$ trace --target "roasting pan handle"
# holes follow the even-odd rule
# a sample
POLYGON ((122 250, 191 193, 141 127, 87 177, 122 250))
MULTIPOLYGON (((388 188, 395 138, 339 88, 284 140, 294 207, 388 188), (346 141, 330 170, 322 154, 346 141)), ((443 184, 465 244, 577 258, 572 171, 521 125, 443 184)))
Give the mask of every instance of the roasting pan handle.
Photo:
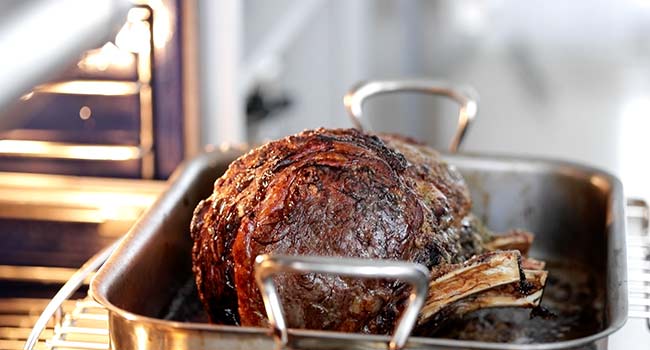
POLYGON ((416 92, 449 97, 460 105, 457 128, 449 146, 450 153, 456 153, 461 145, 469 125, 475 117, 478 111, 478 95, 473 88, 455 86, 443 81, 420 79, 413 79, 411 80, 388 80, 361 82, 355 85, 344 97, 344 105, 356 128, 360 130, 364 129, 362 124, 363 120, 363 103, 369 98, 376 95, 397 92, 416 92))
POLYGON ((276 342, 282 349, 288 344, 288 333, 279 297, 272 278, 277 273, 319 273, 368 279, 393 279, 407 282, 413 287, 409 296, 409 303, 398 322, 389 344, 389 349, 396 350, 403 348, 417 319, 418 314, 424 303, 428 289, 429 272, 424 266, 414 263, 395 261, 359 259, 335 257, 294 256, 272 255, 258 255, 255 262, 255 277, 262 294, 265 307, 276 342))

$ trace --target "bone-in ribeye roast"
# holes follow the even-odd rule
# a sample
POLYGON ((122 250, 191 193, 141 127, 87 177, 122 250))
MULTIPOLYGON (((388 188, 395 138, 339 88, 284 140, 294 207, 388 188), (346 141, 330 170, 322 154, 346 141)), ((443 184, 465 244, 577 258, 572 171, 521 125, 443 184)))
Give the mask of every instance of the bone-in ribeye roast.
MULTIPOLYGON (((338 256, 378 259, 402 260, 420 263, 432 269, 428 300, 420 313, 419 325, 434 325, 448 317, 485 307, 502 306, 537 306, 546 277, 542 262, 524 257, 532 240, 532 234, 515 230, 503 235, 493 235, 470 213, 471 202, 467 186, 458 172, 443 161, 435 150, 398 136, 366 134, 354 129, 319 129, 303 132, 256 148, 232 163, 226 173, 215 182, 213 194, 197 206, 191 226, 193 267, 199 294, 212 322, 250 326, 267 326, 267 320, 262 298, 255 282, 253 267, 256 256, 263 254, 338 256)), ((390 332, 405 305, 409 290, 407 285, 398 281, 364 280, 317 274, 285 274, 274 277, 289 327, 385 334, 390 332)))

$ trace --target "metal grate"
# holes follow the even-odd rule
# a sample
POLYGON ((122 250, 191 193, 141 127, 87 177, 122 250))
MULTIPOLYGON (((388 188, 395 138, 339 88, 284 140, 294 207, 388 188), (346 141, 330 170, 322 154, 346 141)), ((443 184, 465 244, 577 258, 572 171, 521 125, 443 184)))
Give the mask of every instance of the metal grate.
POLYGON ((106 350, 109 348, 108 327, 108 314, 106 309, 99 304, 89 298, 77 302, 73 310, 65 315, 61 323, 54 328, 53 335, 45 341, 46 349, 79 349, 106 350))
MULTIPOLYGON (((72 349, 109 350, 108 325, 108 313, 104 307, 88 297, 79 301, 69 300, 64 301, 59 310, 48 322, 33 350, 55 350, 72 349)), ((0 300, 0 350, 23 350, 28 337, 40 315, 51 300, 38 298, 5 298, 0 300)))
MULTIPOLYGON (((87 298, 79 301, 66 300, 63 304, 60 312, 50 319, 38 342, 34 348, 35 350, 72 349, 108 350, 108 319, 107 310, 97 303, 87 298)), ((39 316, 51 299, 13 298, 0 299, 0 350, 24 350, 25 343, 39 316)))
POLYGON ((67 313, 64 307, 70 298, 83 285, 85 280, 91 277, 94 273, 106 260, 119 243, 119 240, 94 256, 72 275, 51 300, 48 300, 40 315, 32 322, 33 326, 24 341, 22 349, 85 349, 104 350, 109 348, 108 311, 102 306, 94 301, 88 296, 84 299, 74 302, 74 307, 67 313), (45 331, 53 324, 52 336, 48 337, 45 331))
MULTIPOLYGON (((4 298, 0 300, 0 349, 5 350, 14 350, 23 349, 25 342, 31 331, 36 321, 50 300, 48 299, 26 298, 4 298)), ((53 337, 55 333, 55 326, 57 322, 57 315, 48 322, 41 339, 49 339, 53 337)), ((67 314, 73 310, 75 306, 75 301, 65 301, 62 305, 62 312, 67 314)), ((46 341, 42 340, 37 343, 35 349, 47 349, 46 341)), ((60 320, 60 313, 58 319, 60 320)))
POLYGON ((649 212, 648 205, 644 200, 628 200, 628 252, 628 275, 629 297, 629 316, 636 318, 646 318, 650 329, 650 244, 649 221, 649 212))

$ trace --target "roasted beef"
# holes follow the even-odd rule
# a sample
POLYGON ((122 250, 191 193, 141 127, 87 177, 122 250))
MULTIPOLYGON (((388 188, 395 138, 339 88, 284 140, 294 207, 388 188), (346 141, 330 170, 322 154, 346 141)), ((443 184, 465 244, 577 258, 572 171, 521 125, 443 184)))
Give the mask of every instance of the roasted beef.
MULTIPOLYGON (((232 163, 227 171, 215 182, 213 194, 196 207, 190 230, 194 242, 192 257, 198 291, 212 322, 250 326, 267 326, 264 304, 254 278, 254 259, 260 254, 338 256, 374 259, 404 260, 423 264, 432 270, 429 299, 421 314, 420 324, 440 321, 440 315, 491 306, 486 302, 504 294, 499 305, 523 305, 522 298, 538 302, 542 285, 528 288, 521 258, 532 241, 532 235, 518 230, 497 238, 470 214, 471 202, 467 186, 458 172, 430 148, 408 139, 393 135, 371 135, 352 129, 320 129, 303 132, 256 148, 232 163), (471 304, 471 300, 481 300, 481 305, 471 304)), ((386 334, 390 332, 404 307, 409 291, 407 286, 399 281, 365 280, 318 274, 285 274, 274 277, 289 327, 386 334)), ((533 267, 540 262, 529 260, 533 267)))

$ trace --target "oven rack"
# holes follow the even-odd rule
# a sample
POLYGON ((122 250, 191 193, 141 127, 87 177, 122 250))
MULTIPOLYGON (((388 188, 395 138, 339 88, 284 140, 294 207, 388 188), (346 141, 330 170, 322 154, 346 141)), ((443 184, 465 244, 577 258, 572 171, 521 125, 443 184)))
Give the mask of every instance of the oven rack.
MULTIPOLYGON (((108 313, 105 308, 88 297, 80 300, 65 300, 57 313, 49 319, 37 342, 33 344, 32 349, 37 350, 66 349, 109 350, 108 329, 108 313)), ((13 298, 0 300, 0 349, 7 350, 19 350, 26 348, 26 341, 38 316, 50 301, 49 299, 35 298, 13 298)))
MULTIPOLYGON (((50 301, 49 299, 43 298, 30 298, 6 298, 0 299, 0 349, 7 350, 18 350, 23 349, 26 340, 39 316, 50 301)), ((58 322, 60 314, 57 314, 56 317, 52 317, 46 325, 42 335, 42 339, 35 345, 34 349, 41 350, 45 350, 46 346, 45 339, 53 338, 55 331, 55 326, 58 322)), ((61 306, 61 312, 67 314, 72 312, 75 307, 75 301, 67 300, 61 306)))
POLYGON ((102 305, 87 297, 87 298, 77 301, 73 310, 64 316, 59 324, 55 325, 53 336, 45 341, 45 345, 46 349, 74 349, 105 350, 109 350, 108 316, 108 312, 102 305))
POLYGON ((109 349, 108 316, 108 310, 96 302, 89 296, 74 303, 74 307, 70 312, 66 312, 64 306, 72 301, 68 300, 85 282, 89 278, 100 268, 120 242, 120 239, 95 255, 78 270, 63 286, 49 302, 34 324, 24 344, 23 349, 35 350, 46 349, 71 349, 104 350, 109 349), (52 337, 47 337, 46 330, 49 325, 52 329, 52 337))
POLYGON ((650 328, 650 237, 649 220, 650 214, 648 204, 644 200, 638 199, 630 199, 628 202, 627 225, 628 223, 627 251, 629 308, 628 316, 632 318, 642 318, 646 319, 648 328, 650 328))
MULTIPOLYGON (((119 241, 90 259, 63 287, 49 303, 37 321, 22 348, 26 350, 60 350, 67 349, 90 350, 109 350, 108 312, 102 305, 94 301, 90 296, 76 301, 67 300, 83 283, 83 282, 99 268, 117 245, 119 241)), ((628 204, 627 220, 628 226, 627 249, 628 257, 629 317, 646 319, 648 328, 650 329, 650 235, 649 224, 650 210, 645 200, 629 199, 628 204), (628 229, 634 226, 638 229, 628 229)), ((14 340, 12 349, 20 349, 14 340)), ((0 332, 0 346, 3 338, 0 332)))

